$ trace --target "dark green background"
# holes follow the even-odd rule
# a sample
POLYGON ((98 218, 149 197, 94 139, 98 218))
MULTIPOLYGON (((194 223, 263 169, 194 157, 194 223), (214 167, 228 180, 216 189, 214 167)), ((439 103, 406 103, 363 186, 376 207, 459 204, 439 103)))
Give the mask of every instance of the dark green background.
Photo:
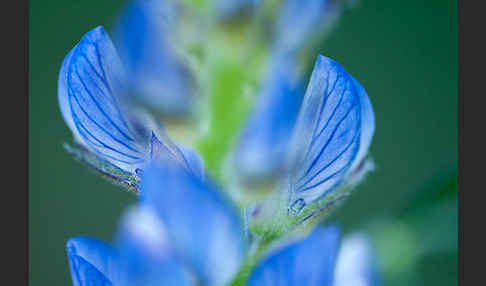
MULTIPOLYGON (((331 218, 340 221, 345 231, 370 221, 384 218, 398 221, 407 217, 400 212, 420 193, 439 188, 444 180, 457 172, 457 1, 419 1, 363 0, 353 11, 346 13, 323 47, 321 53, 338 61, 364 85, 373 103, 376 119, 376 133, 371 149, 377 168, 358 189, 356 193, 331 218)), ((64 56, 86 32, 98 25, 109 28, 124 0, 103 1, 99 0, 72 1, 58 0, 30 0, 30 198, 30 285, 71 285, 65 248, 65 241, 73 235, 86 234, 110 240, 116 227, 119 215, 135 198, 97 176, 69 156, 62 147, 63 142, 71 141, 71 134, 61 117, 57 101, 57 74, 64 56)), ((427 257, 422 261, 412 285, 455 285, 457 252, 449 251, 427 257), (441 281, 437 277, 451 277, 441 281)), ((438 221, 453 230, 457 228, 457 216, 439 216, 438 221)), ((391 278, 384 274, 386 282, 396 286, 399 280, 405 283, 410 275, 404 272, 391 278)))

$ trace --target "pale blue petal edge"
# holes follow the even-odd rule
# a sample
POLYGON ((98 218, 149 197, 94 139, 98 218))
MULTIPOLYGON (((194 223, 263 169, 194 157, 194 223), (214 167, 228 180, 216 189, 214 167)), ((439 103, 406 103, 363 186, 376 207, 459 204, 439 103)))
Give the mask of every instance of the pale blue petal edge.
POLYGON ((367 155, 372 141, 375 130, 375 120, 373 108, 370 100, 365 89, 362 86, 354 77, 351 77, 355 85, 357 91, 359 95, 361 108, 361 124, 360 147, 358 153, 354 162, 351 168, 352 170, 358 167, 358 166, 364 159, 367 155))
POLYGON ((203 181, 175 166, 169 164, 153 166, 147 170, 142 178, 142 188, 141 202, 156 210, 161 220, 164 224, 177 252, 198 276, 204 285, 225 285, 237 271, 243 258, 246 244, 240 219, 231 203, 219 193, 216 187, 207 180, 203 181))
POLYGON ((286 246, 281 249, 274 252, 265 258, 253 271, 250 276, 247 286, 269 286, 273 285, 286 286, 296 286, 300 285, 313 286, 331 286, 333 282, 335 264, 339 242, 339 229, 334 225, 329 227, 317 227, 305 238, 299 241, 286 246))
POLYGON ((58 77, 58 100, 61 113, 64 120, 73 134, 73 135, 77 141, 82 141, 81 136, 77 130, 73 121, 69 100, 67 85, 67 78, 69 66, 73 52, 76 48, 76 45, 66 56, 62 64, 58 77))

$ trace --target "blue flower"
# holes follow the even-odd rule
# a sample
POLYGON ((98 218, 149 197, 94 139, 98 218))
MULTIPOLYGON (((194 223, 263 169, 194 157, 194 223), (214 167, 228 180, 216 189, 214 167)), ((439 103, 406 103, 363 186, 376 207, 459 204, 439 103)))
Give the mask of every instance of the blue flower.
POLYGON ((285 162, 288 151, 288 144, 300 106, 304 92, 302 85, 303 79, 301 69, 306 68, 307 60, 303 66, 299 66, 302 51, 318 43, 314 38, 319 38, 326 27, 334 21, 340 8, 340 4, 332 0, 310 0, 306 1, 292 0, 286 0, 279 4, 275 29, 275 36, 272 44, 271 57, 267 78, 263 82, 263 86, 255 107, 247 123, 244 128, 237 144, 233 160, 236 168, 238 179, 246 184, 260 184, 274 181, 285 172, 286 166, 285 162))
POLYGON ((120 63, 116 57, 115 49, 102 27, 98 27, 87 33, 82 39, 70 52, 64 60, 60 71, 58 85, 58 97, 61 111, 64 119, 72 131, 77 141, 91 147, 96 152, 105 158, 124 167, 135 166, 143 161, 143 146, 137 143, 125 117, 123 116, 117 98, 113 95, 122 92, 123 75, 120 63))
MULTIPOLYGON (((279 172, 284 174, 278 186, 286 189, 284 198, 291 214, 298 215, 308 208, 312 213, 306 213, 302 220, 308 219, 320 210, 310 206, 361 176, 367 169, 363 166, 374 131, 374 119, 372 107, 364 88, 335 61, 319 55, 316 63, 296 121, 296 111, 301 101, 298 90, 299 83, 293 74, 292 61, 276 60, 263 94, 262 100, 242 137, 241 143, 236 155, 244 175, 256 176, 279 172)), ((189 175, 204 178, 204 167, 198 155, 193 150, 174 144, 161 124, 139 110, 128 109, 123 100, 123 94, 126 90, 126 75, 111 41, 101 26, 87 33, 65 58, 59 77, 59 100, 61 111, 77 142, 99 158, 138 177, 142 169, 151 161, 170 161, 184 168, 189 175)), ((266 214, 274 215, 273 211, 266 210, 266 214)))
MULTIPOLYGON (((310 0, 303 4, 290 0, 283 4, 269 68, 256 105, 240 137, 233 158, 239 180, 254 182, 271 180, 276 190, 265 200, 244 206, 244 223, 237 210, 210 179, 205 177, 203 164, 197 153, 172 141, 163 125, 139 106, 129 105, 133 97, 169 116, 186 116, 192 107, 194 96, 194 78, 174 40, 178 22, 175 6, 169 1, 151 1, 133 0, 125 10, 118 25, 117 39, 121 60, 114 45, 102 27, 97 27, 86 34, 64 59, 58 79, 58 96, 61 113, 82 151, 82 159, 92 164, 104 173, 116 178, 137 177, 136 188, 141 191, 140 203, 126 212, 121 220, 113 247, 97 239, 81 236, 68 240, 67 251, 74 285, 226 285, 236 279, 239 284, 245 281, 250 285, 345 285, 349 279, 367 285, 375 283, 373 254, 363 238, 346 240, 339 253, 339 231, 337 227, 318 226, 308 235, 294 239, 304 231, 298 227, 347 194, 371 166, 367 157, 375 127, 373 108, 365 90, 340 64, 319 54, 307 88, 304 94, 300 51, 312 28, 320 21, 319 12, 330 13, 328 1, 310 0), (298 13, 306 15, 302 20, 298 13)), ((240 4, 252 5, 259 1, 228 1, 229 8, 241 10, 240 4)))
POLYGON ((67 251, 70 269, 74 286, 95 285, 113 285, 111 281, 115 278, 115 274, 118 270, 118 252, 103 241, 85 236, 79 236, 69 240, 67 244, 67 251))
POLYGON ((363 87, 338 63, 326 57, 319 55, 316 61, 306 93, 303 100, 299 116, 296 123, 290 150, 290 161, 292 166, 288 179, 290 196, 289 201, 291 206, 297 204, 302 208, 335 190, 344 184, 363 162, 370 146, 375 127, 374 115, 370 101, 363 87))
POLYGON ((147 162, 163 157, 168 157, 192 172, 202 174, 202 164, 198 156, 190 149, 178 146, 172 142, 162 124, 142 111, 127 107, 123 100, 126 89, 126 74, 113 44, 103 28, 99 26, 84 35, 80 42, 70 51, 63 61, 58 80, 58 98, 61 112, 64 119, 73 134, 76 143, 87 149, 98 158, 122 170, 135 174, 137 169, 143 168, 147 162))
MULTIPOLYGON (((245 239, 243 226, 233 206, 222 196, 214 185, 189 175, 178 167, 170 164, 149 167, 144 174, 142 198, 138 206, 130 208, 122 217, 113 247, 99 240, 82 236, 72 238, 66 243, 72 278, 74 285, 217 285, 226 285, 232 281, 242 266, 245 256, 253 254, 247 245, 249 241, 245 239)), ((339 246, 339 232, 337 227, 324 227, 320 226, 304 237, 274 244, 259 261, 248 277, 248 285, 333 285, 335 264, 339 246)))
POLYGON ((241 222, 232 205, 218 192, 216 187, 193 176, 173 164, 155 166, 146 169, 143 176, 142 193, 140 206, 129 210, 123 217, 117 236, 115 249, 105 245, 104 249, 91 246, 95 240, 87 240, 83 237, 72 238, 68 243, 68 254, 72 265, 79 260, 77 256, 81 257, 88 266, 78 267, 70 267, 74 282, 91 279, 93 284, 108 281, 114 285, 195 285, 193 281, 198 281, 206 285, 225 285, 236 273, 244 256, 246 243, 241 222), (106 258, 103 263, 109 259, 117 273, 110 272, 104 267, 99 267, 99 257, 106 258), (94 252, 87 254, 74 249, 89 249, 94 252), (99 270, 94 276, 91 271, 85 272, 87 268, 99 270))
MULTIPOLYGON (((270 80, 266 82, 270 87, 261 97, 237 146, 235 162, 240 171, 239 176, 247 175, 242 170, 254 171, 252 179, 267 178, 271 173, 281 176, 277 187, 285 189, 287 204, 291 214, 299 214, 308 206, 333 193, 342 187, 355 185, 371 167, 366 158, 373 135, 375 124, 372 106, 365 90, 340 64, 319 54, 305 94, 301 100, 298 89, 289 89, 290 71, 295 70, 284 65, 272 72, 270 80)), ((269 211, 270 216, 274 215, 274 211, 269 211)), ((268 201, 275 201, 274 196, 268 201)), ((310 218, 313 214, 304 217, 310 218)))
POLYGON ((174 2, 169 0, 160 1, 152 0, 148 1, 140 0, 132 0, 125 8, 118 22, 115 39, 120 52, 122 61, 126 64, 130 77, 131 97, 137 100, 164 115, 174 118, 187 116, 194 104, 194 99, 196 92, 196 80, 186 59, 181 48, 176 45, 176 36, 178 31, 179 15, 174 2))
POLYGON ((206 285, 222 285, 235 273, 243 256, 245 245, 242 225, 234 207, 219 193, 217 187, 208 180, 204 182, 180 170, 177 166, 167 164, 161 167, 154 167, 146 171, 146 178, 142 184, 143 194, 141 198, 142 203, 152 207, 164 223, 173 239, 174 246, 182 252, 180 256, 189 264, 192 269, 206 285))

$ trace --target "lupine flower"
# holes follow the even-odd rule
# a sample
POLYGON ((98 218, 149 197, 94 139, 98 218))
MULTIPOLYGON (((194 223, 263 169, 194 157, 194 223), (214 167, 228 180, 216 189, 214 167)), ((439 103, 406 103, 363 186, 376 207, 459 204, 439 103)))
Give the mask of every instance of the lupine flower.
MULTIPOLYGON (((251 211, 250 219, 268 231, 268 226, 274 228, 274 223, 269 224, 268 220, 272 218, 281 222, 285 220, 275 214, 287 207, 288 215, 296 217, 296 222, 291 222, 290 226, 303 222, 311 218, 315 219, 330 206, 348 195, 350 187, 357 183, 357 179, 363 177, 363 173, 369 170, 366 158, 374 131, 375 125, 372 107, 368 97, 362 86, 338 63, 326 57, 319 55, 317 59, 291 136, 292 138, 285 155, 286 160, 278 160, 277 162, 286 161, 286 167, 280 180, 276 185, 277 190, 268 200, 261 202, 257 202, 251 211)), ((252 134, 258 134, 260 128, 268 128, 263 125, 254 124, 255 129, 251 130, 252 134)), ((268 149, 261 149, 261 158, 268 158, 264 152, 269 152, 268 149)), ((269 110, 278 115, 279 105, 269 110)), ((267 146, 264 141, 260 140, 261 146, 267 146)), ((290 124, 286 128, 293 128, 290 124)))
POLYGON ((125 8, 119 20, 116 31, 116 41, 122 60, 126 64, 130 77, 130 89, 132 98, 157 111, 162 115, 173 117, 183 117, 189 114, 194 104, 194 99, 196 92, 196 80, 187 61, 184 57, 183 52, 176 44, 177 33, 179 26, 179 15, 176 5, 170 0, 159 1, 132 0, 125 8))
MULTIPOLYGON (((374 130, 374 118, 371 104, 363 87, 336 62, 320 55, 317 60, 304 98, 286 157, 289 162, 279 187, 286 189, 280 199, 286 200, 289 214, 300 215, 304 221, 328 207, 320 205, 321 198, 328 197, 366 169, 361 168, 368 151, 374 130)), ((64 60, 59 77, 59 100, 62 113, 77 142, 100 158, 121 169, 138 176, 137 172, 150 160, 160 160, 168 157, 194 174, 202 176, 202 164, 197 154, 172 142, 159 122, 140 121, 140 114, 131 112, 123 105, 118 94, 124 92, 123 70, 113 45, 103 28, 98 27, 85 35, 64 60)), ((262 145, 262 155, 268 154, 272 143, 279 156, 285 148, 278 147, 279 141, 266 140, 265 136, 253 136, 258 139, 251 143, 254 132, 245 138, 250 141, 249 146, 262 145)), ((280 122, 281 117, 271 118, 277 113, 266 105, 264 110, 269 112, 261 118, 271 123, 280 122)), ((282 137, 288 136, 287 121, 282 120, 282 137)), ((292 82, 291 76, 282 68, 284 81, 292 82)), ((272 214, 274 206, 282 210, 281 206, 272 205, 266 212, 272 214)), ((247 156, 244 160, 253 161, 247 156)), ((281 79, 277 73, 277 81, 281 79)))
MULTIPOLYGON (((365 170, 361 167, 367 154, 374 130, 374 118, 371 105, 363 87, 336 62, 319 55, 306 92, 288 151, 288 170, 278 186, 285 189, 283 199, 288 201, 287 206, 290 214, 302 216, 302 220, 309 219, 327 206, 314 205, 337 190, 365 170), (304 209, 308 210, 301 214, 304 209)), ((132 174, 136 174, 150 160, 158 160, 169 157, 194 174, 202 176, 202 164, 197 154, 172 142, 167 134, 158 123, 137 120, 141 115, 129 112, 120 100, 118 94, 123 92, 123 71, 112 42, 100 26, 86 34, 64 60, 59 79, 59 100, 62 113, 73 133, 77 142, 104 160, 115 166, 132 174)), ((265 140, 265 136, 253 136, 258 139, 250 144, 263 146, 262 155, 268 154, 272 143, 276 141, 274 148, 280 156, 283 149, 278 146, 278 141, 265 140)), ((270 122, 279 121, 282 117, 272 118, 277 112, 265 105, 265 111, 270 111, 262 119, 270 122)), ((280 129, 287 136, 286 121, 284 120, 280 129)), ((291 81, 291 75, 283 73, 284 80, 291 81)), ((273 205, 267 212, 273 213, 273 205)), ((252 159, 248 156, 241 161, 252 159)), ((289 108, 295 107, 291 103, 289 108)))
MULTIPOLYGON (((252 255, 244 234, 243 225, 233 206, 223 197, 211 183, 202 181, 171 165, 151 166, 144 174, 142 198, 139 206, 130 208, 123 217, 113 247, 97 239, 81 236, 70 239, 67 244, 67 249, 72 277, 74 285, 223 285, 227 285, 234 280, 237 273, 244 264, 245 255, 252 255)), ((235 281, 240 286, 247 280, 247 285, 334 285, 336 259, 339 247, 339 230, 336 226, 326 227, 320 226, 306 236, 276 243, 262 255, 257 257, 257 264, 251 272, 235 281)), ((348 260, 347 264, 349 268, 355 261, 348 260)))
POLYGON ((301 108, 294 132, 291 158, 292 170, 289 177, 290 199, 291 205, 299 204, 299 208, 311 203, 339 187, 358 167, 363 161, 368 152, 375 126, 374 116, 371 104, 363 87, 339 64, 331 59, 319 56, 316 62, 301 108))
MULTIPOLYGON (((270 47, 270 63, 255 106, 231 155, 236 171, 230 179, 241 183, 270 181, 270 191, 265 198, 250 203, 238 201, 240 210, 222 192, 222 188, 206 177, 202 161, 197 153, 172 141, 163 124, 151 115, 154 108, 168 118, 185 117, 194 106, 196 76, 186 62, 185 52, 178 43, 179 21, 178 6, 170 1, 132 0, 116 25, 117 49, 101 26, 87 33, 65 58, 59 75, 58 96, 61 112, 74 137, 77 146, 69 148, 77 157, 106 175, 135 189, 141 201, 122 216, 113 246, 93 238, 82 236, 71 239, 66 246, 74 285, 262 285, 342 285, 349 279, 373 286, 371 253, 361 240, 347 240, 339 251, 339 231, 337 227, 315 226, 323 215, 346 196, 372 166, 367 156, 375 128, 373 108, 365 90, 340 64, 319 54, 304 94, 305 51, 313 44, 313 30, 321 30, 330 19, 320 19, 335 13, 338 6, 334 1, 312 0, 302 2, 287 0, 280 7, 274 43, 270 47), (134 105, 133 98, 144 104, 134 105)), ((260 1, 212 1, 217 13, 232 15, 257 6, 260 1)), ((208 66, 218 69, 220 62, 217 54, 211 54, 208 66)), ((225 192, 235 199, 240 195, 230 191, 225 192)))
MULTIPOLYGON (((122 102, 123 94, 126 90, 126 74, 121 63, 114 46, 104 29, 100 26, 85 34, 81 40, 69 53, 64 60, 60 71, 58 85, 58 96, 61 112, 65 121, 72 132, 76 143, 80 145, 108 165, 112 170, 116 168, 133 175, 150 160, 162 157, 170 157, 176 162, 185 166, 189 171, 201 174, 201 162, 197 154, 186 148, 178 146, 172 142, 161 123, 152 119, 149 115, 139 110, 128 109, 122 102)), ((108 174, 122 180, 122 175, 112 172, 108 174)), ((81 157, 90 163, 94 161, 87 156, 81 157)))
MULTIPOLYGON (((217 190, 215 186, 189 174, 180 168, 170 164, 155 166, 146 170, 143 175, 141 201, 139 207, 128 212, 122 220, 116 241, 116 250, 108 246, 116 255, 109 256, 118 273, 108 273, 101 269, 99 274, 91 282, 110 280, 113 285, 193 285, 196 280, 205 285, 225 285, 236 273, 244 257, 246 243, 243 230, 243 226, 235 209, 217 190), (164 284, 160 282, 185 280, 188 276, 191 283, 172 283, 164 284), (170 272, 163 271, 165 265, 171 265, 170 272), (145 282, 132 284, 127 282, 145 282)), ((91 249, 95 252, 83 256, 84 262, 95 266, 99 263, 88 259, 93 256, 105 258, 103 252, 96 253, 99 248, 91 247, 85 238, 73 238, 68 243, 68 253, 72 266, 75 255, 83 255, 73 249, 91 249)), ((85 274, 76 270, 88 268, 71 267, 74 282, 85 274)))
POLYGON ((315 37, 332 23, 340 6, 336 1, 320 0, 301 1, 287 0, 280 3, 275 30, 275 38, 272 44, 271 57, 267 78, 263 82, 263 87, 252 113, 240 137, 236 150, 235 164, 244 181, 265 181, 271 178, 275 179, 285 168, 285 154, 289 152, 287 148, 304 93, 302 84, 303 80, 302 70, 307 69, 306 64, 299 63, 299 55, 307 44, 317 44, 308 38, 315 37))

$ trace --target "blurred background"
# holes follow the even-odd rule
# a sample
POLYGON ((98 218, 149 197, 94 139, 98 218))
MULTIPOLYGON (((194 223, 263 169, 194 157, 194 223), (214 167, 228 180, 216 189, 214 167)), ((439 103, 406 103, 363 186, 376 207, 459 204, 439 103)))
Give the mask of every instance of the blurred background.
MULTIPOLYGON (((457 285, 457 13, 457 2, 451 0, 407 1, 361 0, 355 8, 345 13, 319 52, 341 63, 366 89, 373 104, 376 118, 376 133, 370 150, 377 167, 338 210, 328 220, 339 222, 345 233, 363 229, 370 235, 378 253, 378 263, 383 285, 457 285)), ((73 235, 86 234, 110 241, 117 226, 119 216, 124 209, 137 200, 133 195, 109 183, 69 156, 62 146, 64 142, 71 142, 71 133, 62 119, 57 103, 57 75, 64 56, 77 43, 84 33, 99 25, 110 28, 124 0, 83 1, 46 0, 30 0, 30 140, 29 144, 30 212, 30 285, 71 285, 65 247, 66 240, 73 235)))

